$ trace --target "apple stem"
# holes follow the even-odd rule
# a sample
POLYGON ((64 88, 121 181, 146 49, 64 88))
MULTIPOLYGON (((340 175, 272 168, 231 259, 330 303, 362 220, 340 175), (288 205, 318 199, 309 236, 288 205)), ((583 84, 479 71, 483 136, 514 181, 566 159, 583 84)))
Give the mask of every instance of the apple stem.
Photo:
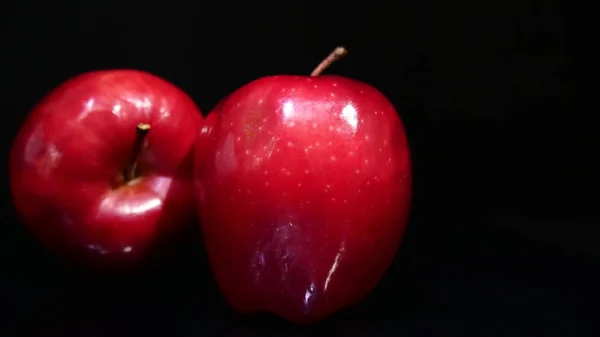
POLYGON ((312 72, 310 76, 318 76, 332 64, 343 57, 344 56, 348 53, 347 50, 343 47, 339 46, 334 49, 312 72))
POLYGON ((126 167, 124 174, 124 181, 130 181, 136 177, 136 172, 138 160, 142 149, 144 144, 144 141, 151 127, 150 124, 141 123, 136 126, 136 136, 132 155, 130 163, 126 167))

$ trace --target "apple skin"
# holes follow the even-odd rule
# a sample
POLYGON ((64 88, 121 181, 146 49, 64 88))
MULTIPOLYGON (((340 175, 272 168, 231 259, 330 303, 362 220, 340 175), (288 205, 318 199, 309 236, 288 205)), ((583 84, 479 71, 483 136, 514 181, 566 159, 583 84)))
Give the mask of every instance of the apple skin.
POLYGON ((307 324, 316 322, 341 309, 357 303, 368 295, 384 275, 399 248, 407 223, 411 201, 412 185, 410 152, 403 124, 389 100, 375 88, 359 81, 337 76, 306 77, 281 75, 261 78, 241 87, 226 98, 208 115, 196 148, 195 179, 203 236, 213 274, 226 301, 236 310, 243 313, 269 312, 294 323, 307 324))
POLYGON ((60 85, 43 98, 33 109, 20 129, 12 146, 10 157, 10 185, 15 207, 20 217, 29 230, 55 252, 87 267, 106 269, 125 267, 138 264, 159 246, 174 238, 193 222, 196 216, 193 185, 193 154, 203 117, 190 97, 174 85, 152 74, 135 70, 108 70, 87 73, 73 77, 60 85), (151 125, 138 156, 137 177, 129 182, 122 182, 124 170, 133 155, 137 127, 140 122, 151 125))

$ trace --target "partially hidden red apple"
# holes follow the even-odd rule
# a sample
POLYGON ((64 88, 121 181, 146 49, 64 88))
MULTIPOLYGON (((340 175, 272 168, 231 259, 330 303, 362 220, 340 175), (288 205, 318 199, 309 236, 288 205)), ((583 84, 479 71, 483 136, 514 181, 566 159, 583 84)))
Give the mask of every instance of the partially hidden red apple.
POLYGON ((53 90, 36 105, 17 134, 10 154, 10 182, 15 208, 30 231, 55 251, 87 266, 105 268, 128 266, 143 261, 155 248, 181 233, 196 217, 193 190, 193 148, 198 136, 203 118, 198 108, 189 96, 172 84, 149 73, 132 70, 116 70, 90 72, 71 78, 53 90))
POLYGON ((356 303, 368 295, 384 275, 399 248, 406 226, 410 206, 412 181, 409 147, 402 122, 389 100, 375 88, 359 81, 337 76, 318 76, 328 65, 346 52, 340 46, 310 76, 270 76, 253 81, 230 94, 208 116, 197 147, 195 178, 203 236, 214 276, 226 301, 235 309, 244 313, 267 312, 296 323, 314 323, 343 308, 356 303))

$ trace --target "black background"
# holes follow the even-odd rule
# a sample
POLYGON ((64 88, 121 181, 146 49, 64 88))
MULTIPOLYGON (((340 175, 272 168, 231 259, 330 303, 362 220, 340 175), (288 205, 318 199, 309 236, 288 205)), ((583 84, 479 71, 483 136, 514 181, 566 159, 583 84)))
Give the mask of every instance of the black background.
POLYGON ((55 260, 28 235, 15 217, 5 179, 3 183, 0 305, 4 306, 0 336, 111 336, 152 334, 174 336, 302 336, 311 334, 333 336, 572 336, 590 333, 586 325, 596 307, 600 247, 600 217, 597 211, 598 166, 595 156, 599 144, 591 114, 573 104, 573 68, 576 62, 570 50, 566 31, 569 8, 556 1, 406 1, 402 2, 330 1, 254 1, 238 2, 101 2, 15 1, 2 5, 2 128, 2 153, 6 159, 11 142, 27 113, 44 94, 73 75, 96 69, 133 68, 149 71, 172 82, 189 93, 205 113, 222 97, 255 78, 273 74, 306 74, 337 45, 345 45, 351 53, 327 71, 365 81, 380 89, 396 106, 406 126, 413 153, 415 177, 415 196, 410 228, 394 266, 373 295, 359 307, 344 312, 312 328, 293 327, 269 318, 240 318, 229 311, 212 283, 199 242, 190 245, 155 270, 127 279, 101 279, 86 275, 55 260))

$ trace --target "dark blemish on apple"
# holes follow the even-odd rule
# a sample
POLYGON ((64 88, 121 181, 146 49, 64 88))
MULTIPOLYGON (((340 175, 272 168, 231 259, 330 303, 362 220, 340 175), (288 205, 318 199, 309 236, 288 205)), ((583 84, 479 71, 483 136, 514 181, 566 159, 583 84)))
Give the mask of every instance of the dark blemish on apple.
POLYGON ((244 132, 245 136, 252 140, 256 137, 260 124, 260 118, 258 117, 258 113, 254 111, 251 111, 246 119, 244 123, 244 132))

